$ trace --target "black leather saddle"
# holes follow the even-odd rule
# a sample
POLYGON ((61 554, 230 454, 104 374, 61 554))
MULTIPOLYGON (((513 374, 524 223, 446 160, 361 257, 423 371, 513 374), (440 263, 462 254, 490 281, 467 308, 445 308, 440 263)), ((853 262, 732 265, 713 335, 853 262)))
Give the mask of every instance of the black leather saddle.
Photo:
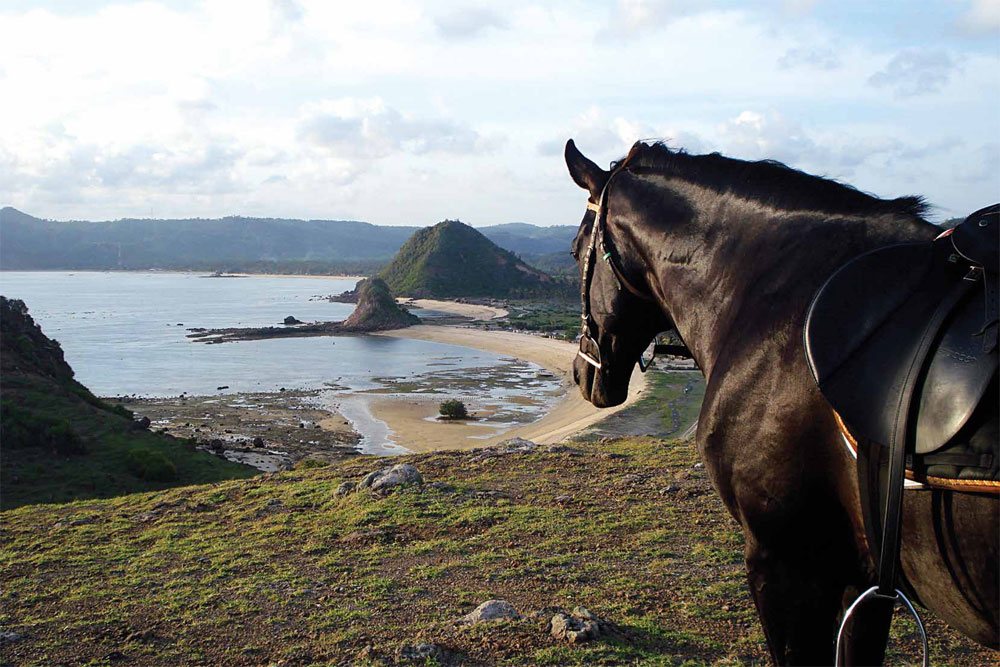
POLYGON ((986 451, 980 437, 972 451, 959 451, 946 447, 967 425, 988 392, 995 392, 998 362, 997 345, 997 267, 1000 256, 1000 204, 973 213, 950 234, 929 242, 892 245, 861 255, 838 270, 817 293, 809 310, 805 330, 805 343, 810 365, 822 392, 858 441, 890 446, 902 411, 911 411, 914 426, 907 453, 912 469, 930 469, 944 477, 997 479, 998 455, 996 443, 986 451), (914 357, 926 336, 933 338, 923 359, 914 367, 914 357), (912 403, 903 396, 904 389, 917 373, 912 403), (923 458, 939 451, 938 460, 923 458))
MULTIPOLYGON (((1000 492, 997 373, 998 363, 998 265, 1000 246, 1000 204, 976 211, 951 232, 940 235, 933 241, 884 247, 857 257, 836 271, 816 294, 807 315, 804 333, 808 362, 821 391, 841 419, 855 445, 859 493, 868 543, 877 565, 877 584, 855 599, 844 619, 862 602, 874 612, 867 620, 886 644, 895 601, 902 599, 917 617, 908 597, 917 597, 898 569, 905 477, 943 488, 988 493, 1000 492)), ((838 655, 843 625, 838 636, 838 655)))

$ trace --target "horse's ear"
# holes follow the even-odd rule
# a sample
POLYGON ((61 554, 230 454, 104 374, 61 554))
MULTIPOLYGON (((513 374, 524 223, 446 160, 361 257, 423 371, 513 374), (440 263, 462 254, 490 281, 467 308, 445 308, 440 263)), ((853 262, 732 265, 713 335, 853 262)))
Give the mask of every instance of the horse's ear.
POLYGON ((565 158, 571 176, 576 184, 589 191, 592 197, 597 198, 609 177, 609 173, 587 158, 578 150, 573 140, 569 138, 565 150, 565 158))

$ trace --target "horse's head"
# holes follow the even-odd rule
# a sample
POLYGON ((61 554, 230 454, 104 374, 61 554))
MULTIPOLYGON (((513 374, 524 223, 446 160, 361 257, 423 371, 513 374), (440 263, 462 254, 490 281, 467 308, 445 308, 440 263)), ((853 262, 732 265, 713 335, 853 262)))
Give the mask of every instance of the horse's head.
POLYGON ((605 171, 583 155, 571 139, 566 146, 565 156, 570 175, 577 184, 590 193, 587 209, 573 243, 572 252, 579 265, 581 277, 582 326, 579 352, 574 362, 574 378, 584 397, 598 407, 611 407, 625 401, 633 368, 660 332, 672 328, 672 323, 655 304, 638 259, 630 256, 630 248, 622 226, 622 214, 610 201, 617 175, 627 162, 628 157, 613 171, 605 171))

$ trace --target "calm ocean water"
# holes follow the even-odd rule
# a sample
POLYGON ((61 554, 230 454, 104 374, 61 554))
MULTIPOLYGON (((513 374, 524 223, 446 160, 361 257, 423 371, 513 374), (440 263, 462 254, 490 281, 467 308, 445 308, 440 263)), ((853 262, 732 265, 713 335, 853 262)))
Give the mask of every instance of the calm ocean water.
POLYGON ((185 337, 190 327, 273 326, 290 314, 304 321, 345 319, 354 306, 309 299, 353 288, 353 280, 294 277, 207 278, 197 274, 157 272, 0 272, 0 295, 22 299, 46 334, 60 342, 78 380, 100 396, 137 394, 150 397, 216 394, 219 386, 228 385, 226 392, 321 388, 333 384, 352 391, 378 387, 373 378, 388 376, 400 378, 452 370, 494 367, 504 362, 493 353, 437 343, 377 336, 323 337, 250 341, 212 345, 196 343, 185 337))

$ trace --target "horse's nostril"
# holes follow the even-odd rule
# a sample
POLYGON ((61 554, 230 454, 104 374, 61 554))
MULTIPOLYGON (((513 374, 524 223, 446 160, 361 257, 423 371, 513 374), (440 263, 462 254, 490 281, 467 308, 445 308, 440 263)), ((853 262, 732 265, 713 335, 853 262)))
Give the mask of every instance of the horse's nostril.
POLYGON ((573 375, 574 383, 579 384, 580 384, 579 374, 579 370, 574 363, 573 371, 573 375))

